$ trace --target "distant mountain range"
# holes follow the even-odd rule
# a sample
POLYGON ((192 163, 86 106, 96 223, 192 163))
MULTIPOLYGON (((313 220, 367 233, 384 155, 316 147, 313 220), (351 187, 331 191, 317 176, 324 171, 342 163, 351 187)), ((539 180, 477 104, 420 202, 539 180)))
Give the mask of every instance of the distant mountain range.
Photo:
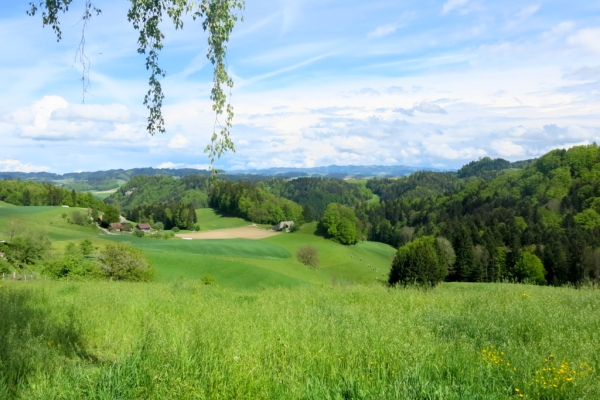
MULTIPOLYGON (((76 172, 61 174, 45 172, 0 172, 0 179, 9 179, 30 180, 38 182, 48 182, 60 186, 81 191, 92 190, 109 190, 120 186, 136 175, 182 177, 188 175, 210 175, 211 171, 186 168, 186 169, 135 168, 126 170, 122 169, 88 172, 76 172)), ((260 177, 271 176, 286 178, 291 178, 303 176, 319 176, 335 178, 358 177, 391 177, 402 176, 422 170, 435 171, 443 171, 438 169, 407 166, 402 165, 384 166, 344 166, 332 165, 323 167, 305 168, 273 168, 257 170, 247 170, 221 171, 220 173, 232 179, 256 179, 260 177)))
POLYGON ((449 171, 440 169, 399 165, 384 166, 380 165, 359 166, 353 165, 342 166, 336 165, 307 168, 274 168, 255 170, 232 171, 232 173, 239 174, 251 174, 267 176, 297 177, 300 176, 322 176, 339 178, 352 177, 391 177, 404 176, 419 171, 434 171, 438 172, 449 171))

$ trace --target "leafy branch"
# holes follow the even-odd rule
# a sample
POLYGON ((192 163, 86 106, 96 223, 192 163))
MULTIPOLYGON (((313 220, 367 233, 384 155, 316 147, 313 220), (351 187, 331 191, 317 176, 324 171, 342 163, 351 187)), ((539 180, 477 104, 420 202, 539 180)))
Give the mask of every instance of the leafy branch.
MULTIPOLYGON (((213 84, 210 97, 213 103, 212 109, 215 113, 215 120, 211 142, 205 149, 212 166, 216 158, 220 158, 222 154, 230 150, 236 152, 230 134, 234 113, 230 101, 232 88, 234 83, 227 70, 227 44, 238 17, 237 13, 245 9, 245 0, 202 0, 198 2, 191 0, 129 0, 131 4, 127 14, 128 20, 139 33, 137 53, 146 55, 146 69, 150 71, 149 89, 144 98, 144 105, 148 108, 147 131, 152 135, 165 132, 165 124, 162 109, 164 95, 160 80, 166 76, 166 71, 159 66, 159 53, 162 49, 165 36, 160 26, 165 16, 170 18, 176 29, 183 29, 184 23, 182 17, 190 14, 194 21, 201 18, 204 31, 208 32, 208 44, 207 57, 213 65, 213 84), (230 88, 227 95, 225 87, 230 88)), ((43 26, 51 26, 57 37, 57 42, 63 38, 60 27, 59 14, 67 12, 73 0, 38 0, 31 3, 27 15, 34 16, 41 8, 43 26)), ((76 54, 83 68, 82 80, 84 100, 89 84, 89 60, 85 55, 85 28, 93 13, 100 14, 101 10, 95 7, 90 0, 85 0, 85 10, 82 18, 83 22, 82 38, 76 54)))

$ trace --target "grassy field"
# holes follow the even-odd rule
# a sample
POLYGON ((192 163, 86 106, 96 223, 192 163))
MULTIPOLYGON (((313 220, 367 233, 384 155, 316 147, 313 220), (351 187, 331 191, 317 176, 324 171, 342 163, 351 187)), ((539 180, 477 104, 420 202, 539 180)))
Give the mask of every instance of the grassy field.
POLYGON ((196 210, 197 219, 200 226, 200 230, 203 231, 221 229, 240 227, 250 225, 250 223, 242 218, 232 217, 225 217, 211 208, 204 208, 196 210))
MULTIPOLYGON (((352 246, 344 246, 314 235, 315 223, 309 224, 296 233, 288 233, 261 240, 230 239, 226 240, 199 240, 187 241, 179 239, 160 240, 149 238, 138 238, 131 235, 106 235, 94 227, 83 227, 68 223, 66 218, 62 218, 63 213, 69 214, 76 209, 57 207, 1 207, 0 212, 0 237, 11 219, 17 220, 22 227, 47 233, 57 251, 64 249, 69 242, 79 242, 84 239, 90 239, 95 246, 101 247, 108 243, 125 241, 142 250, 156 269, 158 281, 167 282, 179 279, 198 279, 206 274, 214 277, 217 284, 228 287, 252 290, 271 286, 291 287, 312 284, 331 284, 332 280, 344 284, 357 283, 375 285, 380 284, 388 273, 395 250, 388 245, 367 242, 352 246), (321 261, 316 271, 295 260, 296 251, 303 245, 312 245, 318 249, 321 261)), ((237 218, 220 217, 211 210, 198 210, 199 215, 212 226, 221 228, 248 225, 247 221, 237 218)))
POLYGON ((108 197, 114 193, 119 189, 117 188, 115 188, 115 189, 103 191, 92 191, 93 196, 102 200, 106 199, 108 197))
POLYGON ((434 290, 392 289, 374 286, 303 286, 290 289, 270 288, 252 292, 202 285, 196 280, 180 280, 167 284, 43 282, 0 282, 0 398, 7 399, 445 399, 600 399, 600 335, 600 292, 596 289, 576 289, 503 284, 445 284, 434 290))
MULTIPOLYGON (((348 179, 350 180, 346 180, 346 182, 366 188, 366 185, 369 179, 348 179)), ((379 204, 380 202, 380 196, 376 194, 373 194, 373 196, 368 202, 368 204, 379 204)))

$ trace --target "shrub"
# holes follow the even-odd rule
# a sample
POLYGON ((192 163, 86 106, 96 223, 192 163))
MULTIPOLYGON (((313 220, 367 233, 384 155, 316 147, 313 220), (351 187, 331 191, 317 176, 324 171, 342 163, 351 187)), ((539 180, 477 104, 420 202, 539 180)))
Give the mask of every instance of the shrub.
POLYGON ((6 259, 1 256, 0 257, 0 274, 7 274, 11 272, 13 268, 12 267, 12 266, 6 259))
POLYGON ((525 251, 515 265, 514 271, 517 279, 521 282, 526 281, 531 281, 537 284, 543 285, 547 283, 545 276, 545 269, 540 259, 535 255, 525 251))
POLYGON ((73 211, 71 215, 71 221, 75 224, 79 225, 83 225, 87 223, 88 221, 86 216, 80 212, 78 211, 73 211))
POLYGON ((297 254, 297 260, 304 264, 312 267, 316 269, 319 263, 318 252, 316 248, 312 246, 303 246, 298 249, 297 254))
POLYGON ((172 228, 171 231, 175 233, 179 232, 181 230, 176 226, 172 228))
POLYGON ((448 250, 440 247, 440 244, 445 247, 446 245, 445 241, 439 241, 431 236, 424 236, 400 247, 393 261, 388 280, 389 285, 394 285, 398 283, 405 284, 417 283, 428 286, 434 286, 444 280, 448 273, 448 250))
POLYGON ((160 231, 164 230, 164 224, 162 222, 158 221, 152 225, 153 229, 160 231))
POLYGON ((90 255, 94 252, 94 248, 91 241, 88 239, 84 239, 80 244, 80 249, 81 253, 85 256, 89 256, 90 255))
POLYGON ((141 238, 142 238, 146 235, 145 234, 144 232, 140 230, 136 230, 134 233, 135 236, 141 238))
POLYGON ((201 277, 201 283, 205 285, 211 285, 215 283, 215 278, 211 275, 206 274, 201 277))
POLYGON ((150 281, 154 275, 154 271, 147 260, 144 257, 141 250, 136 249, 124 243, 119 243, 115 244, 109 244, 99 253, 98 258, 100 265, 106 277, 111 280, 146 281, 150 281))

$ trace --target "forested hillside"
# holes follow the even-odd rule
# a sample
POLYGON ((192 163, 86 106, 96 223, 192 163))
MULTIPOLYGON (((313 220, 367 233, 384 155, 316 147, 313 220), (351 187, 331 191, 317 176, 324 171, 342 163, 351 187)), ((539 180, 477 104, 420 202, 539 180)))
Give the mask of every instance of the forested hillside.
POLYGON ((386 178, 369 180, 366 186, 376 194, 380 196, 381 200, 387 200, 400 197, 409 198, 420 198, 440 195, 460 189, 465 186, 465 181, 458 178, 457 174, 450 172, 440 172, 420 171, 406 177, 395 179, 386 178))
POLYGON ((420 236, 429 235, 447 237, 456 253, 456 261, 450 271, 449 279, 463 281, 494 281, 506 278, 520 279, 527 275, 519 269, 526 268, 527 255, 534 255, 541 260, 545 269, 545 278, 550 283, 557 284, 600 278, 600 149, 595 144, 550 152, 523 169, 505 172, 490 181, 478 178, 469 180, 465 187, 453 193, 415 198, 406 196, 385 201, 374 207, 360 206, 357 215, 364 221, 369 238, 398 246, 420 236))
POLYGON ((332 203, 338 203, 349 206, 354 207, 361 203, 369 200, 373 197, 373 193, 369 189, 350 183, 341 179, 310 177, 303 177, 289 180, 279 179, 270 179, 260 183, 261 187, 276 195, 286 198, 308 208, 306 214, 313 216, 309 219, 321 219, 328 205, 332 203))
POLYGON ((485 180, 490 180, 494 178, 504 171, 510 169, 521 169, 531 164, 534 160, 532 159, 513 162, 510 162, 501 158, 493 159, 489 157, 485 157, 478 160, 470 162, 461 168, 458 172, 458 178, 467 178, 473 176, 481 178, 485 180))
POLYGON ((292 201, 275 195, 264 190, 257 186, 247 182, 236 182, 224 180, 219 180, 212 185, 209 192, 209 205, 214 208, 222 212, 233 216, 237 216, 258 223, 268 223, 275 224, 281 221, 293 221, 299 224, 303 222, 302 214, 303 210, 301 206, 292 201))
POLYGON ((205 176, 193 175, 186 176, 180 179, 167 176, 151 176, 139 175, 131 178, 131 180, 120 188, 112 195, 105 200, 106 203, 112 204, 126 212, 132 211, 135 207, 154 205, 160 203, 175 203, 192 204, 194 208, 201 208, 208 207, 208 188, 210 184, 210 178, 205 176))
POLYGON ((68 190, 46 183, 39 183, 28 181, 25 182, 17 180, 0 180, 0 201, 21 206, 55 206, 64 205, 74 207, 83 207, 104 210, 105 203, 93 197, 91 193, 83 193, 72 190, 68 190))

